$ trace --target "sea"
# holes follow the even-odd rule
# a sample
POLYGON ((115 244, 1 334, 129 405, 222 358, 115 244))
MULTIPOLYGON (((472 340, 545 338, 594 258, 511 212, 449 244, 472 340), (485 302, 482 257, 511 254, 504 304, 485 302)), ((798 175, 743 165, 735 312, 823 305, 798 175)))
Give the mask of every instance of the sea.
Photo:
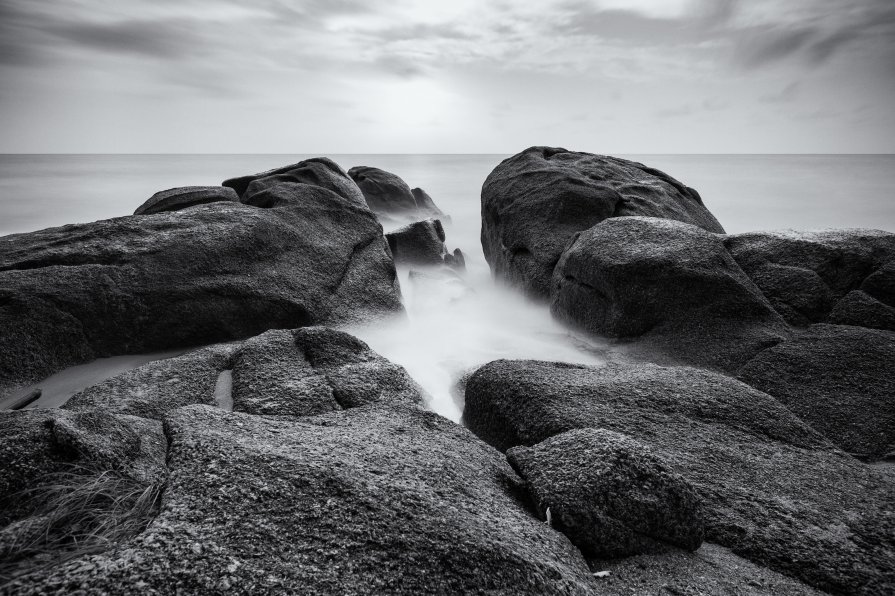
MULTIPOLYGON (((381 354, 404 366, 428 394, 429 408, 457 422, 462 415, 462 380, 479 365, 500 358, 529 358, 595 364, 606 361, 609 343, 571 331, 552 320, 546 305, 528 301, 517 292, 493 282, 480 245, 480 191, 485 178, 506 155, 341 155, 326 155, 347 169, 358 164, 378 167, 399 175, 412 187, 423 187, 452 221, 445 223, 448 249, 460 248, 466 256, 467 272, 460 284, 399 271, 407 318, 348 328, 381 354)), ((706 205, 730 234, 761 230, 844 228, 872 228, 895 232, 895 155, 618 155, 660 169, 699 191, 706 205)), ((127 215, 157 191, 178 186, 219 184, 226 178, 263 171, 304 159, 314 155, 0 155, 0 236, 127 215)), ((58 373, 44 383, 45 395, 34 407, 56 406, 81 388, 157 357, 171 356, 167 353, 105 359, 58 373)))

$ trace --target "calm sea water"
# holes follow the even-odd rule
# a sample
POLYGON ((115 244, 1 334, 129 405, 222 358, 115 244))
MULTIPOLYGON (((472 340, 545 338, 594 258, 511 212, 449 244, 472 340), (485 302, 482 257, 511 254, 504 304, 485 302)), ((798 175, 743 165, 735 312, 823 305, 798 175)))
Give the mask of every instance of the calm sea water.
MULTIPOLYGON (((431 395, 430 406, 456 421, 462 408, 454 389, 457 379, 478 365, 497 358, 535 358, 593 363, 602 361, 606 347, 596 340, 579 337, 552 321, 546 309, 492 283, 480 246, 479 195, 484 178, 506 156, 496 155, 330 155, 345 169, 355 165, 377 166, 402 176, 410 185, 423 187, 453 220, 446 228, 448 248, 460 247, 467 256, 468 272, 464 284, 410 277, 407 271, 399 272, 409 317, 406 321, 350 329, 379 352, 406 367, 431 395)), ((753 230, 866 227, 895 231, 895 156, 759 155, 623 155, 660 169, 700 191, 705 203, 731 234, 753 230)), ((312 156, 295 155, 0 155, 0 235, 31 231, 47 227, 127 215, 156 191, 176 186, 218 184, 228 177, 262 171, 312 156)))

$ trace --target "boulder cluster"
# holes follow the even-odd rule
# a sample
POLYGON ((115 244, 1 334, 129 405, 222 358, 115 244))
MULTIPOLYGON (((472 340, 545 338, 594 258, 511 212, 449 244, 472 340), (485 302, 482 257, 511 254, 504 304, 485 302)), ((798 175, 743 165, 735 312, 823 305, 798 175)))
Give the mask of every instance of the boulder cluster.
POLYGON ((499 164, 482 189, 482 245, 495 277, 547 302, 556 317, 597 336, 617 340, 618 354, 603 367, 536 361, 493 361, 466 376, 462 426, 427 411, 427 395, 405 370, 336 326, 402 314, 397 266, 460 277, 465 257, 446 248, 445 218, 426 193, 377 168, 345 170, 319 157, 208 187, 174 188, 154 195, 131 216, 0 238, 0 398, 66 367, 104 356, 200 345, 182 355, 145 364, 79 391, 60 408, 0 411, 0 592, 14 594, 856 594, 889 594, 895 591, 895 416, 895 235, 869 230, 726 235, 696 191, 657 170, 623 159, 533 147, 499 164), (383 234, 383 222, 407 224, 383 234))

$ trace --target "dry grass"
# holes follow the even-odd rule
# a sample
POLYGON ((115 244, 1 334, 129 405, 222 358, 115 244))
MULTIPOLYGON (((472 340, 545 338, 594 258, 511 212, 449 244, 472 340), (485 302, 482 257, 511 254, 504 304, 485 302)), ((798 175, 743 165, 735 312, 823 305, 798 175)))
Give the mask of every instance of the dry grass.
POLYGON ((79 556, 104 551, 144 530, 157 513, 163 484, 146 484, 115 470, 98 470, 75 465, 69 470, 51 475, 37 487, 22 492, 18 497, 41 504, 30 517, 13 523, 0 531, 0 592, 4 585, 22 575, 43 570, 79 556))

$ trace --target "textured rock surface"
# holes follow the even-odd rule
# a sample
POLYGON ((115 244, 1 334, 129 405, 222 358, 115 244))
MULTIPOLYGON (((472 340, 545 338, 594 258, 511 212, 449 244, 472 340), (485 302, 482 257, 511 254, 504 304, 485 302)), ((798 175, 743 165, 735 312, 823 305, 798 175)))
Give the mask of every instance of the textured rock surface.
POLYGON ((386 237, 393 255, 396 265, 440 265, 444 263, 445 245, 445 234, 440 220, 429 219, 413 223, 388 233, 386 237))
POLYGON ((653 347, 674 359, 733 372, 760 350, 789 336, 788 326, 755 285, 743 272, 725 248, 722 236, 707 232, 695 226, 658 218, 625 217, 606 220, 579 234, 563 254, 554 271, 551 304, 553 316, 596 334, 609 337, 639 339, 642 346, 653 347))
POLYGON ((0 527, 26 515, 42 504, 38 499, 25 497, 21 492, 33 489, 54 473, 77 471, 81 468, 114 470, 128 475, 141 482, 162 481, 167 471, 164 464, 167 442, 162 432, 162 423, 131 416, 121 416, 99 412, 72 412, 55 409, 45 410, 0 411, 0 527))
POLYGON ((843 449, 862 458, 877 459, 895 448, 895 333, 849 326, 820 325, 810 326, 806 332, 760 353, 741 369, 738 376, 743 381, 775 397, 803 420, 822 433, 843 449))
POLYGON ((610 217, 636 215, 666 218, 693 224, 711 232, 724 232, 723 228, 704 206, 698 193, 662 172, 637 163, 611 157, 544 147, 532 147, 502 162, 487 178, 482 189, 482 243, 485 255, 495 276, 522 288, 531 295, 547 298, 554 267, 572 236, 610 217))
POLYGON ((367 203, 374 212, 382 216, 391 216, 408 215, 424 217, 433 216, 437 217, 443 215, 426 192, 417 188, 412 191, 405 181, 397 175, 378 168, 367 166, 356 166, 349 169, 348 174, 357 184, 363 193, 367 203))
POLYGON ((167 211, 178 211, 192 206, 216 202, 239 202, 239 197, 232 188, 220 186, 193 186, 173 188, 156 193, 134 211, 134 215, 145 215, 167 211))
POLYGON ((234 410, 254 414, 306 416, 379 402, 413 404, 423 404, 423 392, 401 367, 376 354, 366 344, 343 332, 317 327, 309 327, 296 330, 280 330, 270 331, 245 342, 239 349, 233 368, 233 390, 234 410))
POLYGON ((234 189, 243 201, 252 194, 248 192, 250 185, 254 182, 258 182, 253 191, 269 188, 284 182, 322 188, 334 192, 358 207, 367 206, 363 194, 353 181, 338 164, 327 158, 313 158, 261 173, 228 179, 221 184, 234 189))
POLYGON ((729 236, 725 241, 730 253, 745 272, 763 292, 774 307, 790 324, 801 326, 828 321, 831 311, 836 309, 838 322, 891 329, 892 308, 895 304, 895 234, 874 230, 827 230, 815 232, 761 232, 729 236), (864 294, 842 303, 843 298, 856 289, 864 294), (861 305, 850 306, 859 297, 861 305), (870 304, 874 312, 864 313, 870 304))
POLYGON ((146 352, 173 347, 205 344, 250 336, 269 328, 292 328, 312 323, 337 322, 390 314, 402 311, 394 266, 380 226, 372 212, 330 192, 317 189, 303 194, 300 207, 294 202, 267 209, 226 202, 193 207, 185 211, 115 219, 0 237, 0 328, 0 394, 35 381, 66 366, 109 355, 146 352))
POLYGON ((665 368, 652 365, 613 365, 600 368, 527 361, 495 361, 479 369, 467 382, 464 419, 474 432, 500 449, 534 444, 576 428, 604 428, 628 435, 647 446, 693 485, 705 504, 706 540, 730 547, 735 553, 833 593, 877 594, 891 592, 895 584, 895 513, 890 505, 895 497, 895 474, 891 466, 868 466, 838 450, 773 398, 725 376, 689 368, 665 368))
POLYGON ((551 525, 561 531, 588 556, 612 558, 662 550, 665 542, 693 552, 701 545, 704 531, 700 500, 691 486, 643 445, 622 434, 602 429, 585 428, 561 433, 531 447, 515 447, 506 452, 509 462, 525 481, 540 513, 546 516, 549 508, 551 525))
POLYGON ((215 405, 215 389, 218 377, 223 370, 231 368, 233 356, 237 349, 237 344, 217 344, 176 357, 151 362, 87 388, 71 397, 62 407, 69 410, 82 411, 96 409, 101 411, 138 416, 161 421, 166 413, 182 406, 194 404, 215 405))
POLYGON ((170 478, 159 515, 142 534, 118 551, 83 558, 62 566, 49 576, 24 580, 19 584, 35 591, 62 591, 86 585, 93 591, 114 594, 155 591, 166 593, 381 593, 412 594, 444 593, 591 594, 594 581, 580 555, 564 537, 530 515, 517 500, 522 487, 502 456, 457 425, 411 406, 366 407, 309 418, 262 417, 224 411, 206 406, 191 406, 174 411, 168 418, 170 478))

